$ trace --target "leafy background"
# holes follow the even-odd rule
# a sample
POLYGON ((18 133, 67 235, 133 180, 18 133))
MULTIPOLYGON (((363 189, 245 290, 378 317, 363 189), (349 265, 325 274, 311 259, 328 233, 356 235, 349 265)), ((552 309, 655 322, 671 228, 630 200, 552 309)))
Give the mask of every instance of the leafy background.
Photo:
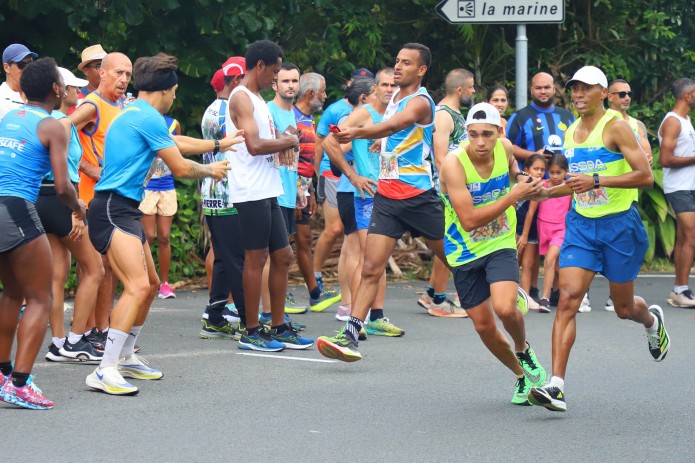
MULTIPOLYGON (((61 65, 76 70, 82 48, 99 42, 108 51, 122 51, 133 59, 163 51, 179 57, 182 76, 173 115, 180 121, 186 134, 199 135, 199 122, 203 111, 214 97, 208 79, 228 56, 243 55, 249 43, 261 38, 277 41, 286 51, 286 59, 299 65, 305 71, 319 72, 328 78, 329 102, 341 96, 340 87, 355 67, 379 68, 391 64, 400 44, 414 40, 428 45, 433 51, 433 62, 424 84, 438 97, 446 71, 460 66, 474 71, 480 94, 487 85, 503 83, 514 93, 514 44, 517 28, 513 25, 450 25, 435 14, 436 0, 397 0, 336 2, 327 0, 268 0, 261 2, 220 0, 64 0, 55 3, 42 0, 7 0, 0 5, 0 46, 21 41, 43 56, 54 56, 61 65)), ((656 132, 663 116, 673 104, 669 86, 675 78, 695 75, 694 2, 682 0, 579 0, 566 2, 566 21, 560 25, 528 25, 529 49, 529 74, 548 70, 562 83, 583 64, 599 65, 610 79, 621 77, 629 81, 634 92, 632 114, 647 125, 652 146, 657 148, 656 132)), ((204 245, 198 213, 198 192, 194 181, 178 183, 180 206, 172 233, 172 281, 202 273, 201 257, 204 245)), ((654 149, 656 186, 640 193, 640 211, 648 231, 651 246, 646 259, 670 258, 675 240, 675 219, 662 194, 662 172, 654 149)), ((561 84, 557 84, 558 104, 570 106, 561 84)))

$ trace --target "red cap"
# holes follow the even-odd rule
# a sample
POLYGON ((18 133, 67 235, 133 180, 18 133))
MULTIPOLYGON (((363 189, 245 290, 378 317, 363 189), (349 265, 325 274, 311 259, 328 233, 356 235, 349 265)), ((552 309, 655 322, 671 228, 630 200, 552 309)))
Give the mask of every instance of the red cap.
POLYGON ((229 76, 246 75, 246 66, 245 57, 235 56, 228 59, 222 66, 222 70, 225 76, 229 76))
POLYGON ((222 69, 218 69, 220 70, 216 71, 211 80, 211 84, 215 92, 219 92, 223 90, 224 88, 224 74, 222 69))

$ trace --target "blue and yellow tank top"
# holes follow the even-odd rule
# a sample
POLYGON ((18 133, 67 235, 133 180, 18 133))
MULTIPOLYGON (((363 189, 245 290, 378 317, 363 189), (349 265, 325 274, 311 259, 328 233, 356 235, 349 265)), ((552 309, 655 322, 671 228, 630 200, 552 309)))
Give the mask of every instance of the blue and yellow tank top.
MULTIPOLYGON (((456 267, 480 258, 502 249, 516 249, 515 231, 516 227, 516 214, 513 206, 509 206, 502 215, 498 217, 491 222, 470 232, 466 232, 461 225, 458 217, 446 194, 445 209, 445 225, 444 248, 449 266, 456 267)), ((470 142, 465 142, 449 154, 457 157, 464 169, 466 176, 466 186, 472 196, 474 208, 479 208, 497 201, 509 193, 511 186, 509 172, 509 162, 502 142, 498 140, 494 148, 494 165, 489 178, 485 179, 478 173, 468 156, 466 148, 470 142)))
POLYGON ((382 143, 382 155, 386 153, 392 153, 397 155, 398 179, 380 179, 377 188, 379 194, 392 199, 407 199, 418 195, 433 188, 431 166, 427 160, 432 148, 432 137, 434 124, 435 104, 425 88, 421 86, 416 92, 396 102, 394 100, 401 90, 396 91, 384 114, 383 120, 385 121, 404 110, 408 102, 414 97, 423 96, 427 98, 431 107, 431 123, 424 125, 415 123, 408 127, 386 138, 382 143))
MULTIPOLYGON (((380 166, 379 157, 379 153, 371 152, 369 149, 376 140, 366 139, 356 139, 352 141, 352 150, 354 158, 355 170, 361 176, 369 178, 376 181, 378 180, 380 166)), ((363 106, 370 114, 373 124, 376 125, 382 121, 382 115, 377 112, 371 105, 367 104, 363 106)), ((355 194, 359 196, 360 192, 354 187, 355 194)), ((366 192, 365 197, 371 197, 366 192)))
MULTIPOLYGON (((565 133, 565 152, 571 173, 581 173, 592 176, 595 172, 601 176, 618 176, 633 171, 621 153, 611 151, 606 148, 602 139, 603 131, 607 123, 616 118, 622 119, 622 114, 609 108, 584 142, 579 143, 574 140, 574 134, 581 118, 572 124, 565 133)), ((636 188, 615 188, 601 187, 578 194, 574 194, 573 207, 579 215, 589 218, 596 218, 625 211, 629 209, 636 197, 636 188)))

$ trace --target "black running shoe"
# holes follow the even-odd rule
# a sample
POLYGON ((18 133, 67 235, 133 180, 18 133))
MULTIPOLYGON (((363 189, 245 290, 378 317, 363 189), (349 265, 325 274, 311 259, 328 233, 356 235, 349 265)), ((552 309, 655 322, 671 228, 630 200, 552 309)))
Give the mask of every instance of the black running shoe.
POLYGON ((664 316, 663 311, 660 306, 656 305, 649 306, 649 312, 653 314, 657 319, 657 327, 656 331, 652 333, 648 331, 646 332, 650 353, 655 361, 659 362, 665 358, 670 348, 670 338, 664 326, 664 316))
POLYGON ((106 331, 102 332, 95 328, 91 330, 89 335, 82 336, 91 344, 95 351, 104 353, 103 352, 105 349, 106 331))
POLYGON ((92 362, 101 361, 103 356, 103 352, 96 351, 92 345, 84 335, 79 341, 73 344, 66 340, 63 346, 60 350, 60 354, 71 359, 86 362, 92 362))
POLYGON ((551 290, 551 294, 549 299, 550 305, 551 306, 557 307, 559 300, 560 295, 560 291, 558 290, 551 290))
POLYGON ((51 342, 49 346, 48 351, 45 356, 45 360, 52 362, 69 362, 74 360, 64 356, 60 353, 60 349, 51 342))
POLYGON ((528 397, 529 402, 533 405, 542 406, 549 410, 553 411, 566 412, 566 405, 564 393, 557 387, 548 384, 542 387, 532 387, 529 392, 528 397))

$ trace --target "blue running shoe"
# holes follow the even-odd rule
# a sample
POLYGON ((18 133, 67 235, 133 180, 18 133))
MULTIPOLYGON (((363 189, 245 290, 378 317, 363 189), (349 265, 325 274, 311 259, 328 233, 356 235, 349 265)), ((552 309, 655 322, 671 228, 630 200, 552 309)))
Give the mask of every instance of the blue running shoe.
POLYGON ((241 335, 238 345, 239 349, 266 352, 278 352, 284 350, 285 346, 284 344, 271 338, 265 330, 265 329, 262 325, 255 333, 251 335, 247 332, 241 335))
POLYGON ((269 330, 269 334, 271 339, 281 342, 287 349, 298 350, 308 349, 310 347, 314 344, 314 339, 302 337, 296 335, 296 331, 290 328, 279 334, 276 329, 269 330))
MULTIPOLYGON (((302 324, 296 322, 292 319, 286 314, 284 316, 284 323, 293 328, 297 331, 302 331, 306 329, 306 325, 302 324)), ((259 322, 263 325, 269 330, 272 328, 272 317, 270 313, 266 314, 267 313, 259 313, 259 322)))

